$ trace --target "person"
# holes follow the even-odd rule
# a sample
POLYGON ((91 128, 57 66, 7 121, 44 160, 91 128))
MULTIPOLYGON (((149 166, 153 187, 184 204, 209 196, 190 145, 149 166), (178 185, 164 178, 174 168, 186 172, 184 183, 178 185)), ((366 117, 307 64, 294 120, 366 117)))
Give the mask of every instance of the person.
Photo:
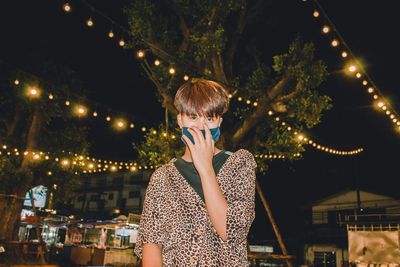
POLYGON ((175 159, 155 170, 151 177, 146 191, 139 229, 134 251, 142 261, 142 267, 168 266, 187 267, 248 266, 247 253, 247 234, 255 216, 255 179, 256 165, 253 155, 245 149, 240 149, 233 153, 216 147, 215 143, 219 137, 223 114, 228 110, 229 98, 224 88, 216 82, 203 79, 194 79, 182 85, 175 94, 174 105, 178 112, 177 121, 182 131, 182 140, 185 145, 185 152, 181 158, 175 159))

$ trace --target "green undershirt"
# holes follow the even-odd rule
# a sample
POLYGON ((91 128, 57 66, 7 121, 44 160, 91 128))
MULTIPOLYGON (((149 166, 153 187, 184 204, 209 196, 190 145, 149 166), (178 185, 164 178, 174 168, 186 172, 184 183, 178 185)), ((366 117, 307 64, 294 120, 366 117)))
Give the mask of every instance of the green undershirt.
MULTIPOLYGON (((193 163, 192 162, 188 162, 182 159, 183 158, 178 158, 174 163, 176 167, 179 172, 187 181, 201 198, 205 202, 204 196, 201 183, 200 177, 193 163)), ((217 175, 222 166, 232 153, 222 150, 215 155, 214 156, 212 162, 213 167, 216 175, 217 175)))

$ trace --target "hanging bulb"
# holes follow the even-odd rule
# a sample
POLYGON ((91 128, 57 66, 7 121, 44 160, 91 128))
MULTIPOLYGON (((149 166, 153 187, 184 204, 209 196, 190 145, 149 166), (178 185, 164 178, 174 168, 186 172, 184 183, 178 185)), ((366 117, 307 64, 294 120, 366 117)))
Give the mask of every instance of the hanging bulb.
POLYGON ((86 22, 86 24, 88 27, 92 27, 94 24, 93 20, 91 19, 93 18, 89 18, 86 22))

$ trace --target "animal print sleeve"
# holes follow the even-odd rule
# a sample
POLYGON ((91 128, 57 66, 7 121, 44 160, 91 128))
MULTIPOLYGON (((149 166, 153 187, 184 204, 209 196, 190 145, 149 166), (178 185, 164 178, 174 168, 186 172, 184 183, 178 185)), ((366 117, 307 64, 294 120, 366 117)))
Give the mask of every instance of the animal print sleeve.
POLYGON ((230 245, 237 245, 244 241, 247 237, 251 225, 255 217, 255 189, 256 169, 257 165, 252 154, 246 150, 243 150, 243 159, 240 160, 235 168, 233 169, 235 180, 231 189, 233 193, 231 199, 228 198, 227 219, 227 238, 226 242, 230 245))
POLYGON ((139 230, 134 250, 136 255, 141 258, 142 256, 142 245, 145 243, 151 243, 162 244, 164 239, 163 221, 162 210, 162 191, 163 187, 162 184, 164 174, 161 167, 153 173, 151 177, 146 191, 143 208, 140 221, 139 230))

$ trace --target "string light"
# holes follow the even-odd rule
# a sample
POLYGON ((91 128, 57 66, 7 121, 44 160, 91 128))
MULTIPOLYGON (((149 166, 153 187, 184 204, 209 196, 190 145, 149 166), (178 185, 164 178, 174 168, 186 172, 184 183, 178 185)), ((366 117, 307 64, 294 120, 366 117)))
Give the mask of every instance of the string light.
MULTIPOLYGON (((361 148, 348 151, 339 150, 331 148, 326 147, 316 143, 316 142, 307 137, 302 133, 298 133, 296 130, 293 134, 293 137, 298 141, 306 145, 311 145, 312 147, 325 152, 337 155, 344 155, 342 156, 350 155, 354 155, 362 152, 364 150, 361 148)), ((275 117, 275 121, 283 126, 284 126, 288 125, 287 128, 285 128, 289 131, 293 130, 291 126, 289 126, 287 122, 283 121, 278 117, 275 117)), ((273 115, 273 111, 269 110, 267 115, 272 116, 273 115)))
POLYGON ((86 24, 88 27, 92 27, 94 24, 93 20, 91 19, 93 18, 89 18, 86 22, 86 24))
POLYGON ((27 96, 32 99, 35 99, 40 97, 40 95, 41 91, 36 87, 31 86, 27 87, 26 92, 27 96))
MULTIPOLYGON (((362 80, 362 85, 367 87, 367 92, 372 95, 373 101, 377 101, 379 99, 386 99, 379 91, 373 81, 366 72, 363 68, 363 66, 359 64, 357 60, 336 28, 331 21, 326 13, 321 6, 317 0, 313 2, 318 6, 319 10, 324 15, 327 22, 329 22, 329 25, 324 25, 322 32, 325 34, 329 32, 331 28, 335 30, 337 36, 340 40, 340 41, 346 49, 348 51, 342 51, 341 55, 343 59, 344 58, 348 58, 349 54, 353 57, 352 61, 357 62, 357 64, 351 63, 347 64, 346 71, 352 74, 355 73, 355 77, 359 79, 364 76, 366 78, 362 80), (369 86, 370 83, 373 86, 369 86)), ((387 115, 391 122, 396 124, 399 122, 400 118, 399 114, 390 106, 382 104, 384 102, 378 102, 380 109, 385 110, 384 114, 387 115)), ((337 45, 339 43, 339 39, 338 41, 337 45)), ((332 42, 332 46, 334 46, 332 42)))
POLYGON ((189 76, 188 75, 184 75, 184 78, 182 78, 186 81, 190 80, 189 79, 189 76))
POLYGON ((119 46, 123 47, 124 45, 125 47, 125 41, 122 39, 120 39, 119 42, 119 46))
POLYGON ((159 66, 160 64, 160 62, 157 58, 154 62, 155 67, 156 66, 159 66))
POLYGON ((339 41, 335 39, 333 40, 332 40, 331 44, 333 47, 337 47, 339 45, 339 41))
POLYGON ((19 83, 20 83, 18 79, 15 79, 14 82, 15 85, 19 85, 19 83))
POLYGON ((138 52, 137 50, 137 57, 139 58, 143 58, 145 56, 145 52, 143 50, 139 50, 138 52))
POLYGON ((69 3, 65 3, 63 6, 63 10, 68 13, 69 12, 71 11, 71 5, 70 7, 69 3))
POLYGON ((313 15, 315 18, 319 17, 320 14, 319 13, 317 10, 314 10, 313 15))
POLYGON ((108 37, 111 38, 115 37, 114 36, 114 34, 112 30, 111 29, 108 33, 108 37))
POLYGON ((325 35, 326 34, 330 32, 330 28, 329 27, 325 25, 324 27, 323 25, 322 31, 325 35))
POLYGON ((169 67, 169 72, 171 75, 175 74, 175 69, 171 67, 170 69, 169 67))

